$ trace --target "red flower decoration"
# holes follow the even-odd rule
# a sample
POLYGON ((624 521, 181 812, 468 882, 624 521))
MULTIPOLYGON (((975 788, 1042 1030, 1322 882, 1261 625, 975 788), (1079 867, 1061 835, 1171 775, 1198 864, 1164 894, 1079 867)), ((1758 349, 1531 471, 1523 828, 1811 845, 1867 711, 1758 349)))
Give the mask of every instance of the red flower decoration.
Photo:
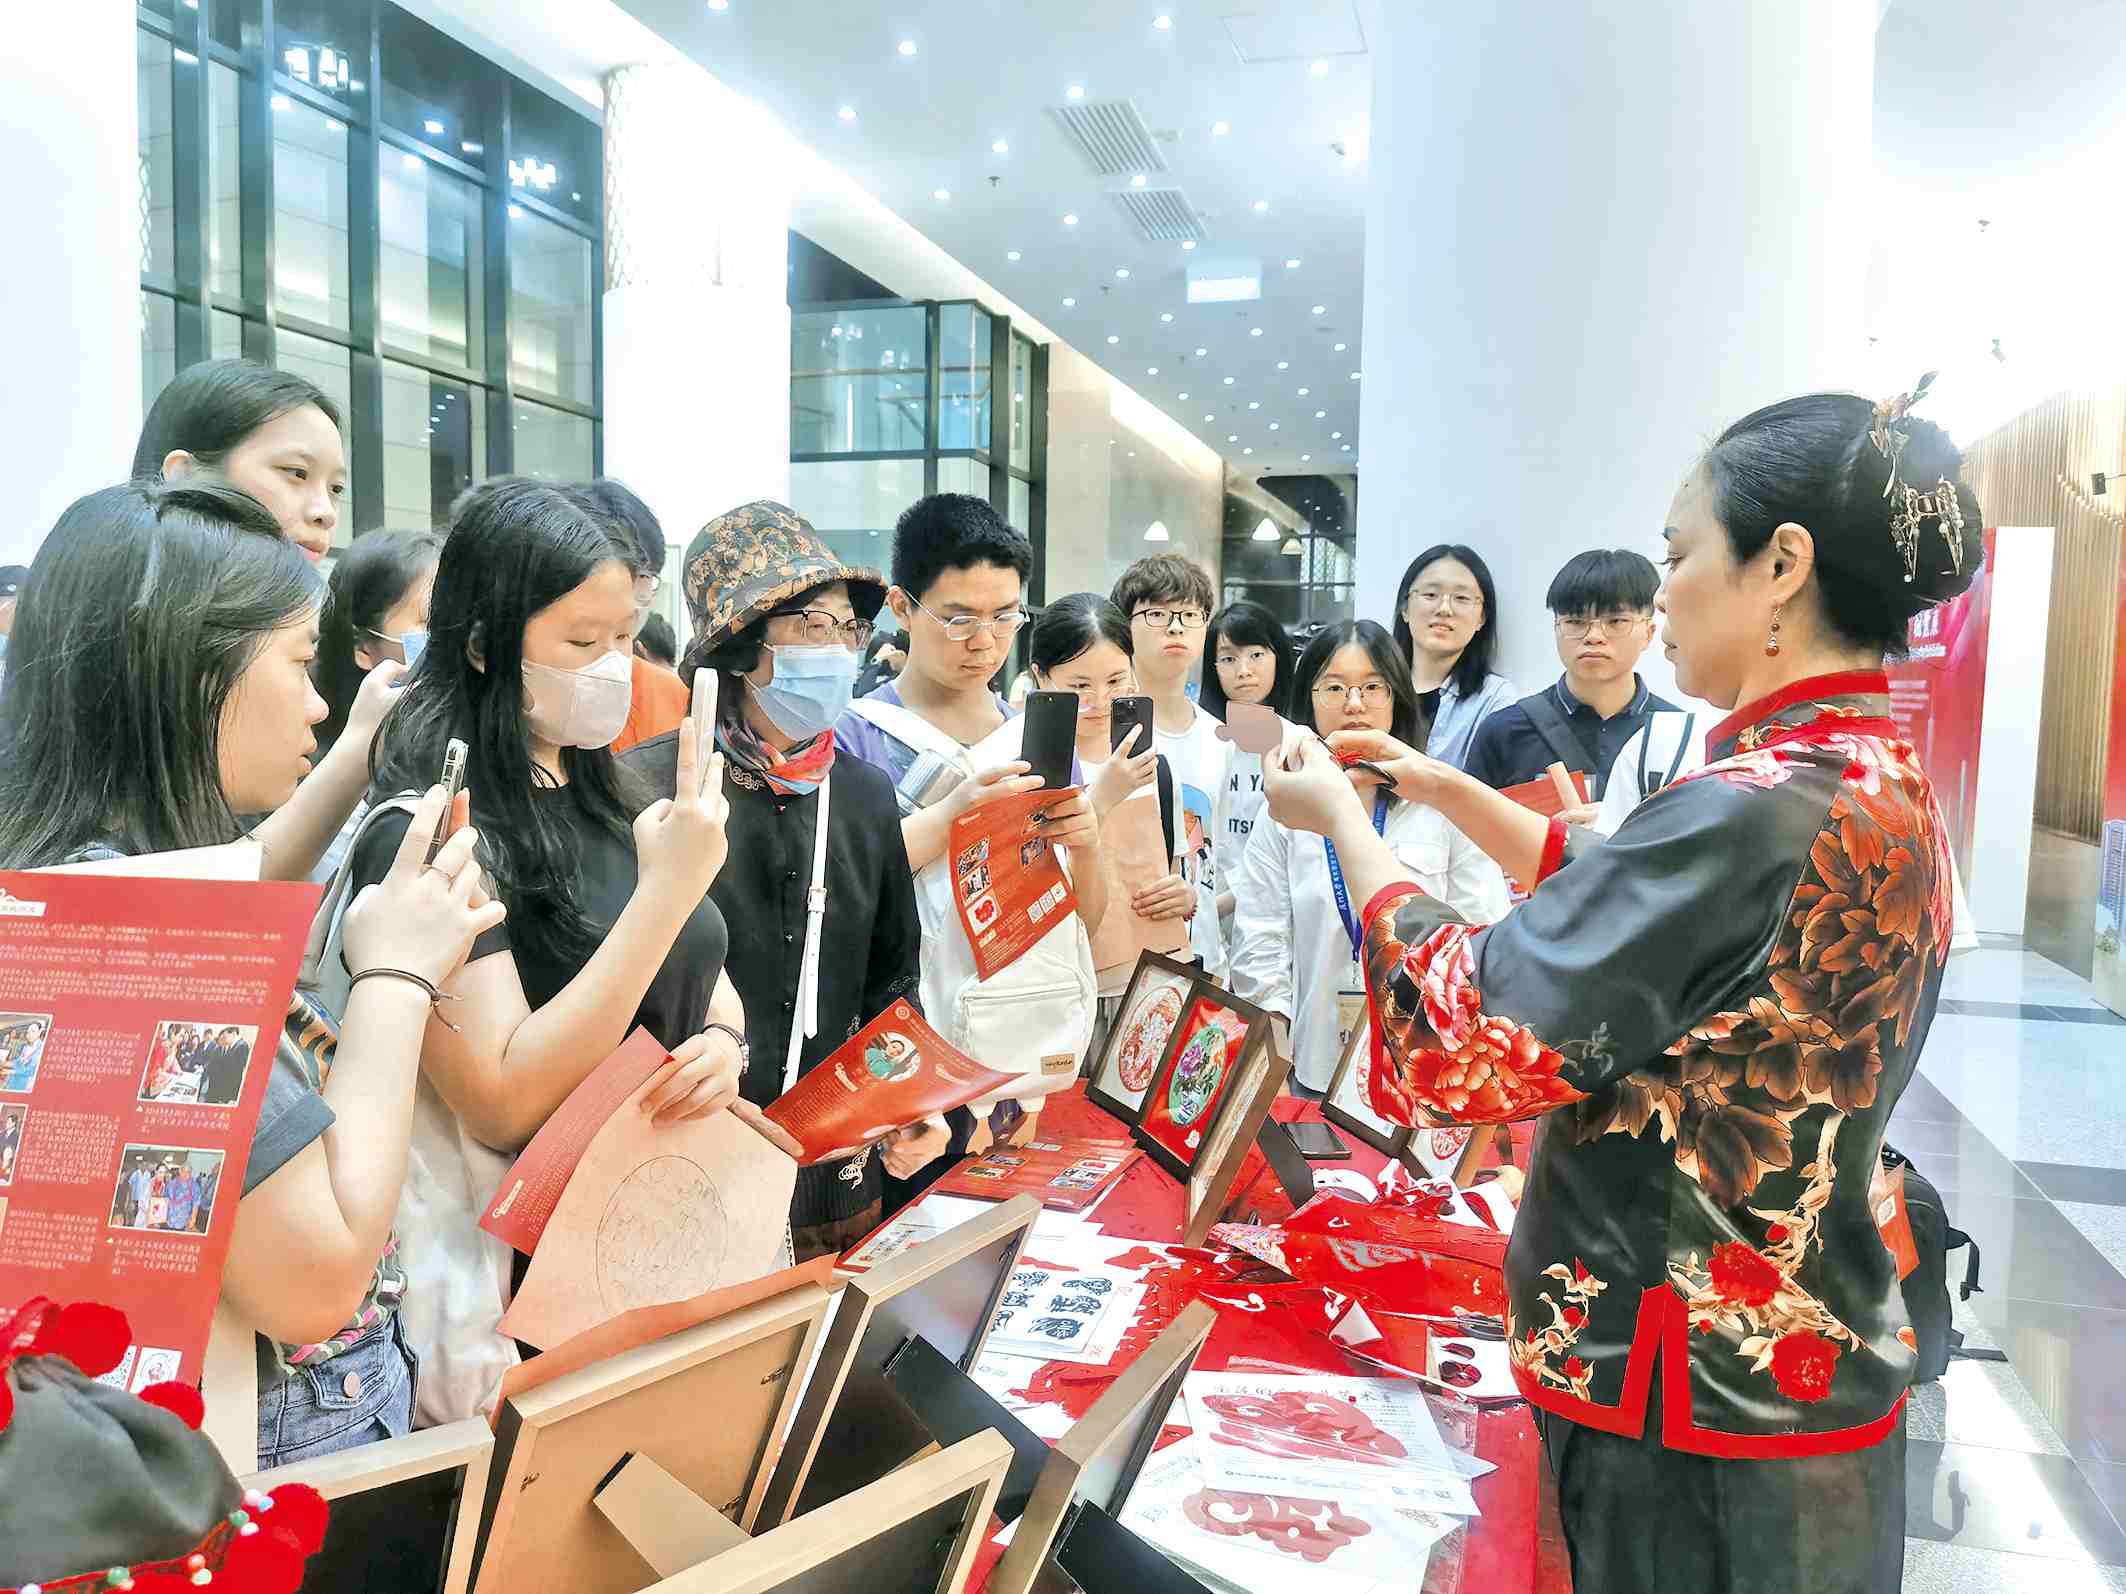
POLYGON ((164 1381, 150 1385, 139 1391, 139 1398, 143 1403, 161 1408, 176 1416, 190 1428, 197 1430, 205 1417, 203 1400, 197 1388, 177 1381, 164 1381))
POLYGON ((1783 1281, 1778 1269, 1752 1247, 1741 1241, 1731 1241, 1715 1249, 1709 1258, 1708 1269, 1714 1286, 1726 1300, 1741 1306, 1761 1306, 1771 1302, 1783 1281))
POLYGON ((1579 1306, 1567 1305, 1561 1313, 1564 1322, 1571 1328, 1577 1329, 1583 1326, 1586 1320, 1586 1313, 1579 1306))
POLYGON ((43 1318, 32 1346, 32 1354, 66 1356, 86 1377, 97 1378, 119 1366, 132 1340, 126 1315, 113 1308, 93 1302, 72 1303, 43 1318))
POLYGON ((1771 1371, 1782 1393, 1794 1400, 1812 1403, 1824 1399, 1830 1392, 1839 1351, 1830 1341, 1813 1332, 1801 1331, 1783 1335, 1772 1346, 1771 1371))
POLYGON ((1563 1366, 1563 1374, 1570 1381, 1576 1382, 1587 1376, 1589 1371, 1587 1364, 1579 1356, 1567 1356, 1563 1366))
POLYGON ((1776 1244, 1783 1243, 1788 1237, 1789 1231, 1784 1224, 1775 1223, 1769 1226, 1766 1232, 1766 1237, 1769 1243, 1776 1244))

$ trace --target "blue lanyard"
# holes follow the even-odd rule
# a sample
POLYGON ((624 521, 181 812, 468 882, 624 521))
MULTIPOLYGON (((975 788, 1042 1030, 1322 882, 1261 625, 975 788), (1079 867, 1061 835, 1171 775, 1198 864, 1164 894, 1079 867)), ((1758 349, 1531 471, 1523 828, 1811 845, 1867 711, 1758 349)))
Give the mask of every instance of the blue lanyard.
MULTIPOLYGON (((1355 960, 1362 956, 1362 932, 1353 913, 1345 880, 1334 844, 1325 837, 1324 842, 1326 861, 1339 914, 1350 941, 1355 960)), ((1388 795, 1384 792, 1376 796, 1373 818, 1373 824, 1377 834, 1383 835, 1388 805, 1388 795)))

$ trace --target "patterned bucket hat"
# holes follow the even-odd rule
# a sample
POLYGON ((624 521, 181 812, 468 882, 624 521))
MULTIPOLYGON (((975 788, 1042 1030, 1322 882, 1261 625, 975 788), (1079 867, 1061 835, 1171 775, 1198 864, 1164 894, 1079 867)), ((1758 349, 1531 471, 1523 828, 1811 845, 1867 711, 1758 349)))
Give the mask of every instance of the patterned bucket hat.
POLYGON ((762 499, 723 513, 705 525, 688 546, 683 569, 684 592, 694 624, 696 648, 710 650, 729 640, 755 620, 812 588, 838 581, 846 583, 856 615, 872 619, 884 601, 886 585, 879 571, 843 564, 809 523, 787 506, 762 499))

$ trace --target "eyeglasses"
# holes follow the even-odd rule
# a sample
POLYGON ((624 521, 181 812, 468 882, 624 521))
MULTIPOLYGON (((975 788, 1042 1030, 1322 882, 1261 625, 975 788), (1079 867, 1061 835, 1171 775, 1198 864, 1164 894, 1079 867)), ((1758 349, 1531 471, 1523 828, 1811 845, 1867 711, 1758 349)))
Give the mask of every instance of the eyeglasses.
POLYGON ((1028 616, 1024 610, 1013 611, 986 619, 973 615, 958 615, 948 619, 937 615, 918 600, 913 600, 916 608, 941 626, 948 640, 958 644, 970 643, 978 632, 985 632, 1000 641, 1007 641, 1026 623, 1028 616))
POLYGON ((1650 616, 1643 613, 1620 612, 1604 616, 1590 616, 1573 618, 1554 616, 1554 625, 1561 635, 1574 639, 1581 639, 1596 634, 1621 634, 1636 626, 1649 623, 1650 616))
POLYGON ((874 630, 872 621, 858 618, 844 618, 830 611, 819 609, 802 609, 782 612, 772 618, 800 621, 800 635, 806 644, 823 645, 838 641, 852 648, 861 647, 867 643, 874 630))
POLYGON ((1166 631, 1177 619, 1184 630, 1199 630, 1207 624, 1208 614, 1200 608, 1167 609, 1162 607, 1148 607, 1136 611, 1133 618, 1145 623, 1155 630, 1166 631))
POLYGON ((1462 592, 1454 592, 1433 588, 1420 588, 1409 595, 1422 610, 1437 610, 1443 607, 1453 614, 1466 615, 1479 612, 1483 605, 1481 595, 1462 592))
POLYGON ((645 605, 653 601, 662 585, 662 577, 654 574, 638 574, 633 579, 634 597, 637 605, 645 605))
POLYGON ((1384 681, 1372 680, 1356 685, 1347 685, 1331 681, 1317 682, 1312 689, 1312 695, 1317 703, 1330 704, 1346 701, 1355 693, 1362 705, 1369 708, 1378 707, 1388 702, 1392 695, 1390 686, 1384 681))

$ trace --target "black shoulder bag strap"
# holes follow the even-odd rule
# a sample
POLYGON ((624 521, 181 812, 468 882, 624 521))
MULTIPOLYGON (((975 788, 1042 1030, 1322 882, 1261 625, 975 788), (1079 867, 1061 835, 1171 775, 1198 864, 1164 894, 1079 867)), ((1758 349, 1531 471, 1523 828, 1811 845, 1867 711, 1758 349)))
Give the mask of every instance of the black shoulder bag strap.
POLYGON ((1582 770, 1587 774, 1591 798, 1599 799, 1607 773, 1596 750, 1585 742, 1557 706, 1549 690, 1522 701, 1522 706, 1534 727, 1559 761, 1563 762, 1569 770, 1582 770))

